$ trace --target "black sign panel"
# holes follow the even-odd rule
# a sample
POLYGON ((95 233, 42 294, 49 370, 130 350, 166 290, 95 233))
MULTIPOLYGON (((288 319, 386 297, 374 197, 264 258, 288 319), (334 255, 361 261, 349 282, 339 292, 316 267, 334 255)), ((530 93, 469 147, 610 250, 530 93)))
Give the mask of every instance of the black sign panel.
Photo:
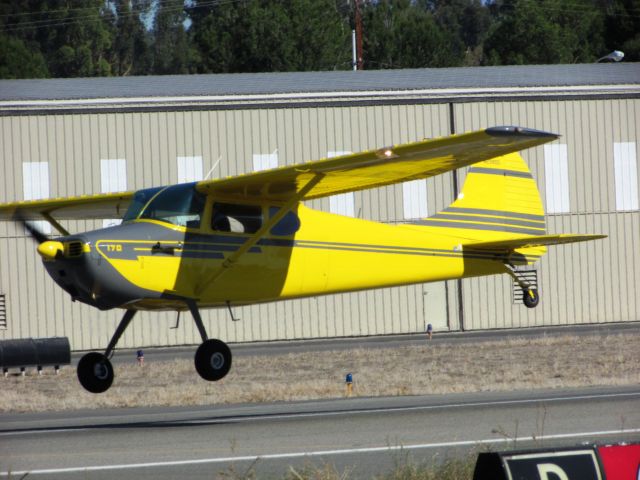
POLYGON ((474 480, 603 480, 595 450, 591 448, 579 448, 570 449, 556 449, 544 451, 494 452, 488 452, 479 454, 474 473, 474 480))
POLYGON ((557 451, 506 455, 502 456, 507 473, 507 477, 511 480, 602 480, 597 460, 593 449, 587 450, 557 451))

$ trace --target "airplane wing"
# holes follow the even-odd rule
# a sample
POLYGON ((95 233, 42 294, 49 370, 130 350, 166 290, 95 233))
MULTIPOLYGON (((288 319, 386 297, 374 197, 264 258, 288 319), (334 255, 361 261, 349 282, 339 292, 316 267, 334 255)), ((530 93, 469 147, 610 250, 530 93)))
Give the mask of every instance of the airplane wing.
POLYGON ((558 234, 554 235, 546 235, 522 237, 504 240, 464 244, 463 249, 501 251, 511 251, 516 249, 557 245, 587 241, 605 238, 608 236, 599 234, 595 235, 579 234, 558 234))
MULTIPOLYGON (((230 199, 286 201, 294 197, 303 201, 341 193, 383 186, 410 180, 426 178, 502 155, 521 150, 555 140, 558 136, 551 133, 517 127, 493 127, 480 131, 405 144, 268 170, 227 178, 201 181, 196 184, 196 188, 203 193, 212 193, 230 199)), ((23 220, 37 220, 53 218, 57 220, 82 219, 120 218, 126 210, 135 191, 75 197, 28 201, 0 204, 0 220, 16 219, 16 212, 23 220)))
POLYGON ((76 219, 101 219, 120 218, 124 215, 135 191, 82 196, 76 197, 36 200, 0 204, 0 220, 13 220, 17 217, 24 220, 41 220, 51 216, 57 220, 76 219))
POLYGON ((492 158, 521 150, 555 140, 558 135, 541 131, 516 127, 493 127, 480 131, 399 145, 326 159, 242 175, 235 177, 202 181, 197 183, 197 189, 204 193, 212 193, 232 199, 259 199, 284 201, 299 193, 311 179, 322 178, 302 196, 301 200, 308 200, 348 192, 383 186, 406 181, 431 177, 492 158))

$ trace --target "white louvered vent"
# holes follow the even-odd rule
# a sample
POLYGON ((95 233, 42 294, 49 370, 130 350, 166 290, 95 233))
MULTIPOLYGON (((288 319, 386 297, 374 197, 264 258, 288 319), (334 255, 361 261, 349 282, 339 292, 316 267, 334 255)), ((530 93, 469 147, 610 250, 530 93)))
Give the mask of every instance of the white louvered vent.
MULTIPOLYGON (((538 290, 538 286, 537 271, 534 269, 519 269, 514 271, 515 275, 523 281, 532 288, 538 290)), ((519 304, 523 303, 523 290, 521 286, 514 279, 512 283, 512 304, 519 304)))
POLYGON ((6 298, 5 294, 0 294, 0 329, 6 329, 7 327, 6 303, 6 298))

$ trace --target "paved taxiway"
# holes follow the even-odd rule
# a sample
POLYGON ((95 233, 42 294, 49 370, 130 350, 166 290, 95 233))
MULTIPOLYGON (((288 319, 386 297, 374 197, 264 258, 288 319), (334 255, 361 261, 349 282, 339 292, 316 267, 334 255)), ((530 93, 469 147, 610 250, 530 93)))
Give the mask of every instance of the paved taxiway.
POLYGON ((392 468, 407 455, 418 462, 490 446, 502 449, 529 447, 533 445, 572 445, 589 441, 607 442, 640 439, 640 388, 625 387, 536 392, 464 394, 436 396, 382 398, 358 398, 324 401, 254 405, 96 411, 38 414, 0 414, 0 475, 18 478, 31 471, 29 478, 135 479, 146 478, 216 478, 217 473, 231 468, 241 474, 251 467, 259 474, 283 474, 291 466, 331 463, 340 468, 354 466, 354 477, 366 478, 392 468))

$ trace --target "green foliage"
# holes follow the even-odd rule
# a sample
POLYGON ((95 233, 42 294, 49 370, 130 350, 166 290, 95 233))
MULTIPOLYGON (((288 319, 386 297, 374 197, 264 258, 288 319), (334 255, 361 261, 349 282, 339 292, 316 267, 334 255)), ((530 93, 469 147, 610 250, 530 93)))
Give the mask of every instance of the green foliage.
MULTIPOLYGON (((271 0, 246 0, 202 7, 197 3, 188 11, 192 21, 193 41, 199 57, 197 71, 203 73, 325 70, 348 67, 350 55, 349 30, 335 0, 301 0, 291 1, 271 0)), ((211 2, 200 2, 208 6, 211 2)))
POLYGON ((185 9, 179 9, 170 4, 159 4, 151 33, 152 38, 151 53, 151 74, 183 74, 190 73, 195 70, 198 59, 197 52, 191 42, 184 25, 187 18, 185 9))
POLYGON ((110 55, 112 74, 119 76, 124 76, 132 74, 144 74, 148 72, 149 62, 148 46, 145 29, 139 17, 139 12, 150 8, 149 0, 116 0, 112 3, 114 12, 109 12, 106 16, 110 21, 112 44, 110 55))
MULTIPOLYGON (((351 30, 355 28, 354 0, 240 0, 213 2, 205 0, 14 0, 0 1, 0 74, 1 78, 56 77, 233 72, 297 71, 347 69, 351 67, 351 30)), ((640 61, 640 0, 416 0, 359 0, 362 14, 364 62, 365 69, 593 62, 615 49, 625 51, 625 61, 640 61)))
POLYGON ((461 41, 453 34, 439 26, 434 15, 427 5, 406 0, 385 0, 378 3, 369 3, 363 11, 363 22, 366 26, 364 37, 364 57, 367 68, 396 68, 441 67, 458 65, 461 63, 463 50, 461 41))
POLYGON ((601 12, 597 10, 591 0, 575 0, 569 4, 561 0, 507 0, 499 6, 495 27, 490 33, 484 44, 485 64, 543 64, 566 63, 586 63, 595 61, 605 49, 601 33, 603 29, 603 17, 601 12))
POLYGON ((0 78, 8 79, 23 78, 44 78, 49 76, 49 74, 45 60, 41 53, 28 48, 21 39, 0 34, 0 78))
MULTIPOLYGON (((27 45, 35 58, 43 56, 50 76, 55 77, 82 76, 98 76, 110 74, 111 68, 109 62, 104 60, 111 45, 111 38, 105 18, 104 3, 100 0, 75 1, 53 0, 12 0, 3 4, 2 12, 2 30, 4 34, 27 45)), ((32 76, 32 72, 25 72, 24 76, 32 76)))
POLYGON ((605 36, 607 47, 605 54, 615 49, 622 50, 625 54, 625 61, 640 61, 640 0, 602 0, 602 7, 606 13, 605 22, 605 36))

